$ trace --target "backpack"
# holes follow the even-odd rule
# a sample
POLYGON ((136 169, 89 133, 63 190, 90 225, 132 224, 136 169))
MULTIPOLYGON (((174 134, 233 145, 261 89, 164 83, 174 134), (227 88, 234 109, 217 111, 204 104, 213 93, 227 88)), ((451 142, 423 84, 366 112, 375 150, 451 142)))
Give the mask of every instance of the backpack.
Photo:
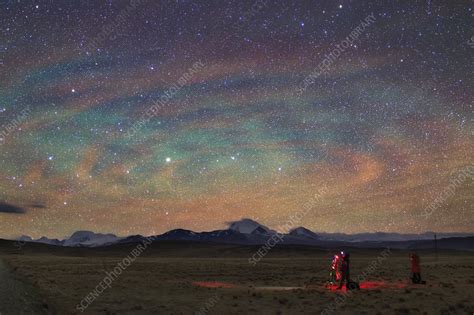
POLYGON ((356 290, 354 289, 360 290, 360 287, 358 282, 350 281, 346 284, 347 291, 348 290, 356 290))

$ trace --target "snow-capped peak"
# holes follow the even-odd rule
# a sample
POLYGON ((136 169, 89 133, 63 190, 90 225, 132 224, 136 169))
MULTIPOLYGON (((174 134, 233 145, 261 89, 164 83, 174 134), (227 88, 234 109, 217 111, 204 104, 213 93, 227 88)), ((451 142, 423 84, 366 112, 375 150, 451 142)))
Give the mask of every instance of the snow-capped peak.
POLYGON ((112 234, 106 234, 96 233, 89 231, 77 231, 68 239, 64 240, 64 246, 76 246, 80 245, 85 246, 98 246, 106 244, 115 242, 120 239, 116 235, 112 234))
POLYGON ((263 225, 262 225, 255 221, 250 219, 245 218, 238 221, 229 222, 229 229, 245 234, 260 233, 258 234, 272 233, 276 233, 267 227, 263 225))
POLYGON ((24 235, 23 235, 17 239, 17 241, 28 242, 32 242, 33 240, 30 236, 24 235))

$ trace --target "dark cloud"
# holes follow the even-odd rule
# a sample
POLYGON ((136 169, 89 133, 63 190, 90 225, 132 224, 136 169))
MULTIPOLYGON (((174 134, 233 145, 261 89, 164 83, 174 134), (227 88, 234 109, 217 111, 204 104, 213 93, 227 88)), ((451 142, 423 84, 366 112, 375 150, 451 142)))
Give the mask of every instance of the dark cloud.
POLYGON ((6 213, 21 214, 26 213, 26 210, 20 207, 3 202, 0 202, 0 213, 6 213))
POLYGON ((19 214, 26 213, 26 210, 20 207, 1 201, 0 202, 0 213, 17 213, 19 214))

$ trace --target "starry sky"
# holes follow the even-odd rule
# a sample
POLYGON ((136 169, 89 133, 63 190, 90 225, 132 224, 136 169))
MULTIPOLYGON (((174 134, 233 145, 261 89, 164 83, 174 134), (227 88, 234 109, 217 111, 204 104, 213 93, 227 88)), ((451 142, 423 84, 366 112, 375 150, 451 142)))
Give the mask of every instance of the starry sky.
POLYGON ((28 235, 64 238, 79 229, 120 234, 158 234, 177 227, 199 231, 225 228, 228 222, 249 217, 276 230, 318 193, 318 199, 297 225, 323 232, 472 232, 474 207, 472 176, 455 185, 455 192, 426 217, 422 211, 443 193, 456 173, 473 165, 473 121, 472 58, 474 50, 472 1, 352 1, 346 0, 278 1, 170 1, 133 0, 127 1, 40 1, 0 0, 0 238, 28 235), (375 18, 328 67, 301 92, 302 81, 370 14, 375 18))

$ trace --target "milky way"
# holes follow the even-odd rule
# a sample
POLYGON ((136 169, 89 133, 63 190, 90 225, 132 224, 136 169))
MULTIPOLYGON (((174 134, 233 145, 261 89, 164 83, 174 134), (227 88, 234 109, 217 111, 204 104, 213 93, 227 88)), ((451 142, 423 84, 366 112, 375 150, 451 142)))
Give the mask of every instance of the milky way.
POLYGON ((263 1, 163 1, 2 1, 0 12, 0 237, 30 236, 64 237, 77 230, 150 235, 179 227, 198 231, 224 228, 229 221, 250 217, 273 228, 283 225, 317 194, 318 198, 297 224, 316 231, 356 233, 367 231, 417 232, 434 231, 472 232, 474 208, 472 182, 473 169, 472 80, 472 5, 470 1, 263 1))

